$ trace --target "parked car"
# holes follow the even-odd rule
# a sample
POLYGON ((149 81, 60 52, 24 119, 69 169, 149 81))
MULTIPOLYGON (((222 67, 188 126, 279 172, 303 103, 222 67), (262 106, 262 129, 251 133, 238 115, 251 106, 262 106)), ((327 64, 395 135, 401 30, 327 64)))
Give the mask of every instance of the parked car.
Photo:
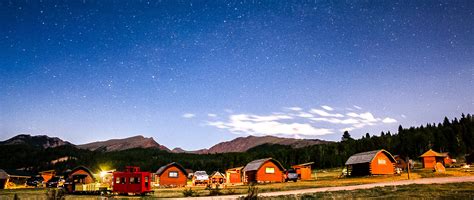
POLYGON ((285 182, 292 181, 297 182, 298 178, 298 175, 295 169, 288 169, 287 171, 286 169, 285 176, 285 182))
POLYGON ((59 177, 56 177, 58 176, 52 178, 46 182, 46 187, 52 188, 53 187, 62 187, 64 184, 65 180, 63 178, 59 177))
POLYGON ((28 186, 39 187, 37 186, 42 186, 43 182, 44 182, 44 178, 40 176, 34 176, 36 177, 32 177, 28 178, 26 183, 28 186))
POLYGON ((194 172, 192 180, 193 184, 194 185, 207 185, 209 182, 209 178, 208 174, 204 171, 198 171, 194 172))

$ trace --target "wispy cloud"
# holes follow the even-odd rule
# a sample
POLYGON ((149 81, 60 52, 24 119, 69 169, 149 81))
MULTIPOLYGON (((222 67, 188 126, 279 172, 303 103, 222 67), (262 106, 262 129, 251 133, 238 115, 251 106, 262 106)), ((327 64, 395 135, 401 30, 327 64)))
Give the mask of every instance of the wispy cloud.
POLYGON ((310 112, 321 116, 324 117, 344 117, 344 115, 337 113, 334 114, 326 112, 326 111, 318 109, 311 109, 310 112))
POLYGON ((322 108, 328 111, 332 111, 335 110, 331 107, 326 105, 321 106, 322 108))
POLYGON ((207 116, 210 117, 217 117, 217 114, 212 113, 208 113, 207 116))
POLYGON ((287 107, 286 109, 294 111, 300 111, 303 109, 299 107, 287 107))
POLYGON ((196 115, 192 113, 186 113, 181 116, 184 118, 189 118, 187 119, 191 118, 194 118, 196 115))
POLYGON ((349 110, 348 108, 336 109, 328 105, 324 105, 319 109, 313 108, 308 110, 298 107, 289 107, 283 108, 284 112, 275 112, 266 115, 230 113, 226 112, 228 117, 221 118, 214 114, 208 114, 208 121, 205 122, 206 125, 229 131, 229 132, 237 134, 262 135, 284 135, 292 137, 305 137, 323 135, 334 133, 340 131, 351 131, 369 126, 396 123, 396 119, 388 117, 376 117, 373 113, 366 111, 362 111, 361 107, 356 106, 347 113, 343 114, 337 111, 343 112, 349 110))
POLYGON ((323 135, 333 133, 332 129, 320 128, 315 127, 308 123, 284 122, 279 120, 286 119, 292 119, 292 117, 285 115, 268 115, 264 116, 256 115, 239 114, 237 115, 231 115, 227 121, 222 121, 208 122, 207 124, 221 129, 225 129, 229 131, 237 134, 242 133, 253 135, 288 135, 292 136, 297 135, 307 135, 305 136, 323 135))
POLYGON ((386 117, 388 118, 385 118, 381 121, 384 123, 395 123, 398 121, 392 118, 386 117))

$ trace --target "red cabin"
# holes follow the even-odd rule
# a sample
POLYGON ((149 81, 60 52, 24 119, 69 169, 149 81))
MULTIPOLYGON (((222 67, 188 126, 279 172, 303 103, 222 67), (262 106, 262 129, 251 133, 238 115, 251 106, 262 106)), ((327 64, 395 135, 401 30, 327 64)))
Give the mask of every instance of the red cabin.
POLYGON ((113 184, 113 192, 121 194, 126 194, 130 193, 137 194, 144 194, 152 192, 151 187, 151 172, 141 172, 139 167, 133 167, 127 166, 125 172, 113 172, 114 181, 113 184))

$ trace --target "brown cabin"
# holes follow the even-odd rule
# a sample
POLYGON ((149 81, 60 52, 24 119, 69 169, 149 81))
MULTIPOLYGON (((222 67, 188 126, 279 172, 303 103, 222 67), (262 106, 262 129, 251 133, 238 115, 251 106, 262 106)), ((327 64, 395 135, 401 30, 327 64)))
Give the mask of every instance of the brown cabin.
POLYGON ((226 177, 225 175, 226 183, 229 184, 238 184, 243 182, 242 175, 243 175, 242 170, 244 168, 243 166, 241 167, 232 168, 227 170, 226 171, 226 177))
POLYGON ((158 180, 159 185, 165 187, 177 187, 186 186, 187 184, 188 175, 186 169, 182 166, 179 164, 175 162, 168 164, 159 168, 156 173, 156 180, 158 180))
POLYGON ((281 163, 276 160, 272 158, 266 158, 264 159, 254 160, 246 165, 242 170, 244 174, 244 183, 254 183, 275 182, 284 182, 284 174, 285 168, 281 164, 281 163))
POLYGON ((383 149, 382 150, 378 150, 358 153, 353 155, 349 157, 345 164, 348 170, 348 173, 352 176, 377 175, 390 175, 395 173, 395 169, 394 164, 395 166, 396 161, 390 153, 383 149))
POLYGON ((423 168, 434 169, 435 166, 437 162, 444 164, 446 156, 446 154, 440 153, 437 152, 431 149, 429 149, 429 150, 420 156, 420 157, 422 161, 423 168))
POLYGON ((217 184, 221 184, 225 183, 225 175, 217 171, 213 173, 212 173, 209 178, 210 179, 210 183, 217 184))
POLYGON ((308 162, 310 163, 306 163, 295 165, 293 165, 292 168, 295 169, 297 174, 298 174, 298 178, 301 180, 307 180, 311 179, 312 172, 311 165, 315 163, 313 162, 308 162))
POLYGON ((72 183, 67 186, 67 190, 70 192, 79 191, 77 190, 81 191, 81 189, 77 187, 81 187, 86 184, 94 183, 95 179, 92 172, 87 168, 83 166, 78 166, 69 172, 66 179, 72 183))
POLYGON ((395 155, 394 158, 396 161, 395 167, 398 168, 400 168, 402 170, 406 170, 408 165, 406 161, 405 162, 405 158, 399 155, 395 155))

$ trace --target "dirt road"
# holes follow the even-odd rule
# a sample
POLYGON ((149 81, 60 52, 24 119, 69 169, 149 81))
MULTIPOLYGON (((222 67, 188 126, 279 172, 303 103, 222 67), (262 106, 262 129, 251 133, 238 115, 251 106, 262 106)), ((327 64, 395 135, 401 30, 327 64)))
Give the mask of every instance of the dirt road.
MULTIPOLYGON (((414 184, 441 184, 446 183, 469 182, 474 182, 474 176, 466 176, 462 177, 453 177, 431 178, 427 178, 411 180, 396 181, 367 184, 348 186, 331 187, 315 188, 295 190, 288 191, 272 192, 260 193, 259 196, 270 196, 293 195, 298 195, 308 193, 313 193, 333 191, 349 190, 368 189, 376 187, 393 186, 405 185, 414 184)), ((198 197, 186 198, 189 199, 212 200, 236 199, 243 195, 230 195, 228 196, 222 196, 202 197, 198 197)), ((179 198, 182 199, 187 199, 185 198, 179 198)))

